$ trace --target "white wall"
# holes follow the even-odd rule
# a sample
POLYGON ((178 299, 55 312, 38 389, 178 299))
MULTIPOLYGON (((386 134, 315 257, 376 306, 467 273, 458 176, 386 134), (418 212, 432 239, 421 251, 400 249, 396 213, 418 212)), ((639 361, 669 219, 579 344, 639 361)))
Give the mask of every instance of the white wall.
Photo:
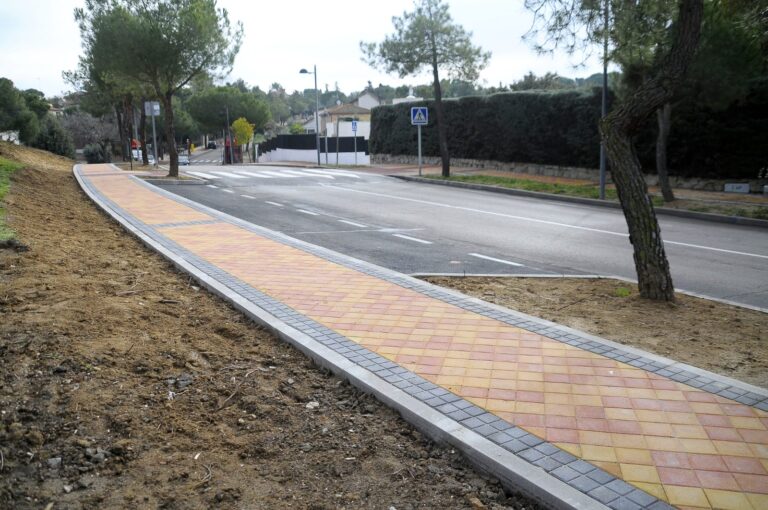
MULTIPOLYGON (((283 149, 279 148, 259 156, 259 163, 284 161, 317 163, 317 150, 305 150, 283 149)), ((339 153, 339 157, 338 164, 347 165, 370 165, 370 156, 362 152, 357 152, 357 162, 355 162, 355 154, 351 152, 347 153, 339 153)), ((336 152, 328 153, 326 158, 326 153, 321 152, 321 164, 336 164, 336 152)))
MULTIPOLYGON (((370 121, 357 121, 357 131, 356 136, 365 138, 369 140, 371 125, 370 121)), ((350 137, 355 136, 351 128, 352 123, 350 122, 343 121, 339 123, 339 131, 341 137, 350 137)), ((335 137, 336 135, 335 131, 336 127, 336 123, 328 124, 328 136, 335 137)))

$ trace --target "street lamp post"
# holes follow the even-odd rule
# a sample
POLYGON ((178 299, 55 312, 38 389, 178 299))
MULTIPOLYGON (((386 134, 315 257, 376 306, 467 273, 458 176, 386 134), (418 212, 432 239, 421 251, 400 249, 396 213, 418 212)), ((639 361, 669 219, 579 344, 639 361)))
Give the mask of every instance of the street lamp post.
POLYGON ((320 149, 319 126, 319 92, 317 87, 317 83, 316 65, 313 66, 313 72, 309 72, 308 70, 304 68, 300 70, 300 74, 314 74, 314 84, 316 99, 315 121, 316 127, 316 139, 317 161, 318 167, 321 164, 320 159, 320 149))

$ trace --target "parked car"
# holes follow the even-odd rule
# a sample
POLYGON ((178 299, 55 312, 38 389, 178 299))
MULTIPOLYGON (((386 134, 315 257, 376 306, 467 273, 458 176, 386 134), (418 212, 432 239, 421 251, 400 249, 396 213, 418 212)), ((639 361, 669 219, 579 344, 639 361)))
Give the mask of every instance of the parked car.
POLYGON ((179 165, 189 165, 190 163, 188 155, 184 154, 179 154, 178 157, 178 161, 179 165))
POLYGON ((216 142, 214 141, 209 141, 207 145, 207 149, 216 149, 217 147, 216 142))

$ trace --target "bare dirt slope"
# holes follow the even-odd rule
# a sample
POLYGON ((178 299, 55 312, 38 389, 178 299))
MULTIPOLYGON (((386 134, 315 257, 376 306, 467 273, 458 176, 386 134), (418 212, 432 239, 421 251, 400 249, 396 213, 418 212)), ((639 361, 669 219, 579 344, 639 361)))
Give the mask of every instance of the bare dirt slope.
POLYGON ((29 251, 0 250, 0 508, 108 508, 398 508, 535 508, 523 499, 506 496, 497 483, 478 476, 456 452, 431 443, 383 405, 315 367, 298 352, 275 339, 177 272, 99 212, 79 189, 71 174, 72 162, 44 153, 0 145, 0 155, 22 160, 28 167, 14 174, 8 203, 9 221, 29 251))

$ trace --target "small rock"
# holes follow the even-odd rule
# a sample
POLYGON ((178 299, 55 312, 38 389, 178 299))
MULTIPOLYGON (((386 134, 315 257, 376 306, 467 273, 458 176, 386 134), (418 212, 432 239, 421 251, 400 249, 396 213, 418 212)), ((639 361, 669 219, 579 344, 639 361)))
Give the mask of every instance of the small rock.
POLYGON ((299 449, 305 452, 308 452, 312 450, 312 446, 308 443, 304 443, 299 449))
POLYGON ((290 385, 294 384, 295 380, 292 378, 288 378, 286 382, 290 385))
POLYGON ((45 440, 43 435, 40 431, 36 430, 29 430, 25 436, 25 438, 31 445, 36 446, 41 446, 45 440))
POLYGON ((78 438, 74 440, 75 445, 80 446, 78 447, 86 448, 90 446, 90 441, 86 439, 82 438, 78 438))
POLYGON ((50 458, 47 460, 47 464, 50 468, 54 469, 58 469, 61 465, 62 461, 62 457, 52 457, 54 458, 50 458))
POLYGON ((64 492, 68 494, 68 493, 72 492, 73 488, 73 486, 71 485, 64 485, 63 488, 64 492))
POLYGON ((55 367, 54 366, 53 373, 58 374, 64 373, 68 371, 68 369, 66 366, 62 365, 59 365, 55 367))
POLYGON ((319 407, 319 402, 315 401, 311 401, 307 403, 305 407, 308 409, 314 409, 319 407))
POLYGON ((106 460, 106 456, 104 452, 97 452, 91 459, 93 462, 100 463, 104 462, 106 460))
POLYGON ((488 508, 475 496, 467 496, 467 500, 473 509, 474 510, 485 510, 488 508))

